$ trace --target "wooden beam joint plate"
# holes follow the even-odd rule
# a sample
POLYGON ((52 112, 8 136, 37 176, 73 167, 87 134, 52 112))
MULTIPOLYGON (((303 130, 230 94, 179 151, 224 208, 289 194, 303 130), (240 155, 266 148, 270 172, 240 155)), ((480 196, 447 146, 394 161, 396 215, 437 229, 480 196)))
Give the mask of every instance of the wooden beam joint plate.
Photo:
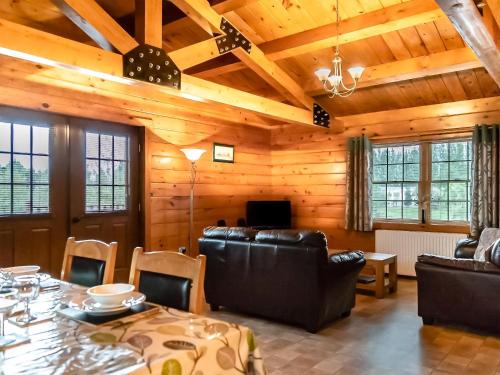
POLYGON ((315 103, 313 105, 313 124, 329 128, 330 122, 330 114, 322 107, 319 104, 315 103))
POLYGON ((249 54, 251 51, 251 42, 238 30, 228 21, 223 17, 222 17, 220 29, 224 31, 225 35, 222 35, 215 38, 218 47, 219 53, 221 55, 240 47, 244 50, 249 54))
POLYGON ((123 56, 123 74, 125 77, 160 85, 172 87, 177 89, 181 89, 181 74, 180 70, 164 50, 147 44, 141 44, 123 56))

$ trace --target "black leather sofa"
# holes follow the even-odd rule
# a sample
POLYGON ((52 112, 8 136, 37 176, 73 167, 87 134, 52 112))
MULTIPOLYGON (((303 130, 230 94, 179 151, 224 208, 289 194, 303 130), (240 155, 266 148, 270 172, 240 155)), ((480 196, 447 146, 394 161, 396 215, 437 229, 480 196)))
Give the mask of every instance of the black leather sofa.
POLYGON ((422 255, 418 257, 418 261, 415 266, 417 275, 418 289, 418 314, 422 317, 424 324, 432 324, 436 322, 448 323, 461 325, 476 329, 500 333, 500 300, 498 295, 500 288, 500 239, 495 243, 487 257, 487 262, 473 260, 477 240, 467 239, 458 242, 455 252, 455 258, 451 258, 429 255, 422 255))
POLYGON ((214 311, 221 306, 302 326, 311 332, 316 332, 325 324, 342 316, 348 316, 355 302, 355 286, 358 275, 365 263, 363 253, 359 251, 336 254, 328 257, 326 236, 319 231, 279 230, 266 230, 258 231, 247 228, 207 227, 199 241, 199 252, 207 256, 205 287, 206 300, 214 311))

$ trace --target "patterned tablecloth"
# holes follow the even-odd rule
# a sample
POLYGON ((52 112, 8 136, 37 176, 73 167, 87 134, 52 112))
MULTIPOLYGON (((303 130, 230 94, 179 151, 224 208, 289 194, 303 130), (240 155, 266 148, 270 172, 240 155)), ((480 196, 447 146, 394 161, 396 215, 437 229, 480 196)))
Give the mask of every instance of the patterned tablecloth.
MULTIPOLYGON (((129 317, 97 327, 56 315, 50 320, 24 328, 20 328, 6 321, 6 333, 14 332, 28 334, 31 342, 0 352, 0 374, 129 374, 198 375, 247 374, 264 375, 266 372, 252 331, 246 327, 184 312, 169 308, 163 308, 153 316, 129 317)), ((57 311, 68 302, 85 294, 86 289, 62 282, 60 290, 43 293, 33 305, 33 312, 57 311)))

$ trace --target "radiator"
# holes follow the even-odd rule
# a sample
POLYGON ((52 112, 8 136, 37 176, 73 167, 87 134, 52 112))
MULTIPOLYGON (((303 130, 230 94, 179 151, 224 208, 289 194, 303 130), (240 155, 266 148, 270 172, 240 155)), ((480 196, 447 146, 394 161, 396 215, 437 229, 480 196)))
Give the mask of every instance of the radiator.
POLYGON ((454 253, 456 242, 461 239, 466 238, 466 234, 427 232, 406 231, 386 230, 375 230, 375 246, 376 252, 397 254, 398 274, 402 275, 415 276, 415 271, 414 266, 418 255, 426 253, 452 257, 454 253))

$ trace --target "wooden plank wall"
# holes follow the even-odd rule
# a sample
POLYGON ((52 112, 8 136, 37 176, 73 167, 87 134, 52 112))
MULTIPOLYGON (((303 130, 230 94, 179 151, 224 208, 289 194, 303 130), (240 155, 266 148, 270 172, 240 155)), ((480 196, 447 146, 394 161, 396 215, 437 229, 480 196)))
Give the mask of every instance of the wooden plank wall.
POLYGON ((294 227, 324 230, 328 237, 329 247, 339 249, 359 249, 372 252, 375 246, 374 233, 349 232, 344 230, 346 151, 346 142, 349 137, 359 136, 364 133, 376 142, 389 142, 401 139, 426 139, 436 137, 450 137, 467 134, 476 123, 499 123, 500 113, 495 105, 495 110, 462 115, 433 117, 429 116, 420 120, 415 119, 393 122, 389 122, 390 114, 381 115, 385 122, 373 123, 374 115, 367 117, 369 124, 365 125, 357 116, 346 117, 346 132, 342 134, 333 134, 327 130, 309 131, 291 127, 272 130, 271 141, 272 175, 273 193, 276 199, 289 199, 292 203, 293 221, 294 227))
POLYGON ((179 150, 184 147, 202 148, 208 150, 197 164, 197 183, 195 187, 195 200, 193 244, 197 241, 204 227, 216 224, 217 220, 224 219, 228 225, 235 226, 238 218, 244 218, 246 201, 252 199, 272 199, 270 140, 270 130, 240 126, 207 125, 202 123, 184 122, 181 127, 174 119, 163 119, 155 122, 151 130, 148 130, 146 147, 149 182, 146 187, 149 191, 149 207, 147 217, 150 229, 146 239, 147 247, 151 249, 176 249, 180 246, 187 246, 188 241, 190 176, 190 163, 179 150), (212 162, 213 142, 235 145, 235 163, 212 162))

